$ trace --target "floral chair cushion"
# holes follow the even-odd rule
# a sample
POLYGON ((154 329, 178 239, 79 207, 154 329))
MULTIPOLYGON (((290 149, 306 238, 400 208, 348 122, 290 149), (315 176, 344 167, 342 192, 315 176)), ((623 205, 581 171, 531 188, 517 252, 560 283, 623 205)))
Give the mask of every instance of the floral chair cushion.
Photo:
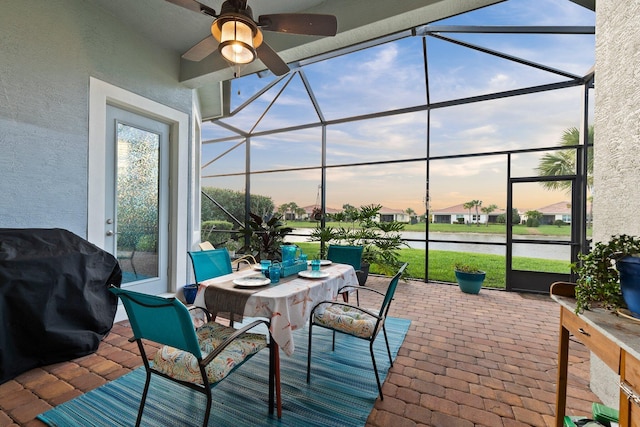
MULTIPOLYGON (((215 358, 205 367, 210 384, 213 384, 223 379, 236 367, 242 364, 244 360, 261 350, 267 347, 266 336, 261 334, 245 333, 238 337, 231 343, 215 358)), ((177 380, 203 384, 197 358, 191 353, 168 346, 164 346, 157 352, 153 361, 153 368, 177 380)), ((214 322, 209 322, 198 328, 196 332, 203 358, 205 358, 212 352, 228 337, 235 332, 234 328, 224 326, 214 322)))
POLYGON ((378 319, 354 307, 341 305, 329 305, 324 311, 315 313, 315 323, 322 325, 335 330, 362 338, 368 339, 372 337, 374 333, 377 320, 378 319))

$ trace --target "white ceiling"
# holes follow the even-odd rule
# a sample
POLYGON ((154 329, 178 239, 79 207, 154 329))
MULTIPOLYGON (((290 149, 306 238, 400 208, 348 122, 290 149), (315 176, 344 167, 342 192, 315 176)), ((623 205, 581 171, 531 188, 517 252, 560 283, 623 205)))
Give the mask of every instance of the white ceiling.
MULTIPOLYGON (((287 0, 249 0, 255 19, 264 14, 301 12, 333 14, 338 18, 338 34, 334 37, 317 37, 265 32, 265 41, 288 63, 311 57, 407 29, 504 0, 287 0)), ((89 0, 130 26, 137 28, 139 32, 159 46, 175 52, 177 58, 198 42, 209 35, 213 18, 181 7, 163 0, 89 0)), ((181 81, 190 87, 198 88, 230 79, 233 72, 216 52, 199 63, 181 60, 181 81)), ((244 74, 266 69, 259 59, 244 70, 244 74)), ((223 0, 199 0, 219 13, 223 0)))

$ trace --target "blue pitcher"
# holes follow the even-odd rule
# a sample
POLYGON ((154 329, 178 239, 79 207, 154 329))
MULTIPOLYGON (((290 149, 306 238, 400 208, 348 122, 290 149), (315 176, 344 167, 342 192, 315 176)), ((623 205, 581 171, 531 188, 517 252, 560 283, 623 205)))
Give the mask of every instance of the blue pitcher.
POLYGON ((289 266, 293 265, 301 252, 300 248, 296 245, 283 245, 281 247, 282 257, 282 261, 284 266, 289 266))

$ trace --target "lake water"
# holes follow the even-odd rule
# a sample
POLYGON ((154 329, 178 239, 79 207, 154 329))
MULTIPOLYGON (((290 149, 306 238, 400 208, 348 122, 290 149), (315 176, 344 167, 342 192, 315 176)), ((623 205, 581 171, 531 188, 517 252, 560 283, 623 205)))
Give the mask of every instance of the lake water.
MULTIPOLYGON (((460 243, 430 242, 429 246, 430 250, 438 250, 479 253, 506 256, 506 235, 475 233, 433 233, 430 234, 430 240, 477 242, 477 244, 471 243, 460 243), (486 243, 497 243, 497 245, 486 243)), ((566 245, 530 244, 516 243, 513 247, 513 256, 557 260, 570 261, 570 246, 566 245)), ((423 240, 421 241, 408 241, 409 247, 417 249, 425 249, 426 245, 424 241, 425 233, 417 232, 402 232, 403 239, 423 240)), ((569 237, 556 237, 528 235, 518 237, 530 240, 560 240, 569 241, 569 237)), ((307 236, 287 236, 287 242, 308 242, 307 236)), ((312 229, 297 229, 295 234, 310 234, 312 229)))

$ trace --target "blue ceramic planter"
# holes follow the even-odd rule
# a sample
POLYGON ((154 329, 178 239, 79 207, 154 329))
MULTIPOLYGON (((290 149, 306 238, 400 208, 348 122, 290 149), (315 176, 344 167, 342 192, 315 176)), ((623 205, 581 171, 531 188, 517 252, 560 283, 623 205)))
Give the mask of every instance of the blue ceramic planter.
POLYGON ((620 283, 622 295, 627 307, 633 316, 640 319, 640 257, 626 256, 617 261, 616 265, 620 276, 620 283))
POLYGON ((187 304, 192 304, 195 300, 197 293, 198 289, 198 285, 196 284, 188 284, 183 287, 183 292, 185 300, 187 304))
POLYGON ((455 274, 460 290, 465 293, 474 294, 478 294, 482 287, 482 285, 485 279, 486 273, 482 271, 478 273, 470 273, 454 270, 455 274))

